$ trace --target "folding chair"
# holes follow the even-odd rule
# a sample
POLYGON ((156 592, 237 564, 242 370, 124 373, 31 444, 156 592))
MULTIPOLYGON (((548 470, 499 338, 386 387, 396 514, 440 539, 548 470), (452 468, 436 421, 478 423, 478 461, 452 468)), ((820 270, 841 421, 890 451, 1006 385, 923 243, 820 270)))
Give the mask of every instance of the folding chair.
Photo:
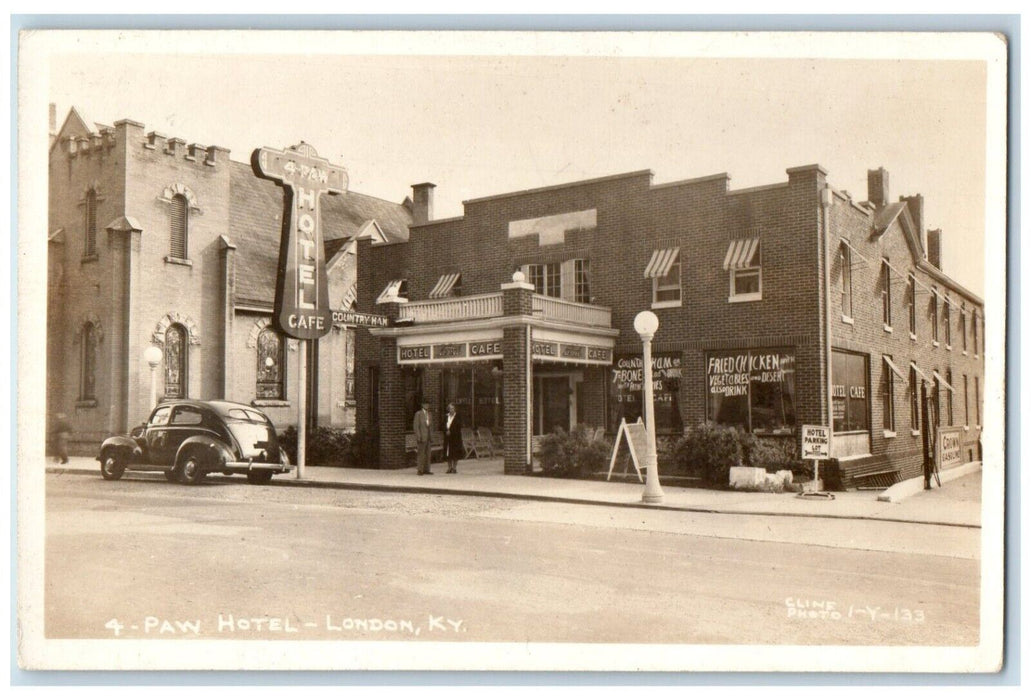
POLYGON ((482 427, 476 429, 476 446, 478 450, 485 450, 493 459, 494 455, 494 445, 492 431, 488 428, 482 427))
POLYGON ((468 459, 471 454, 475 454, 478 459, 480 457, 477 450, 476 439, 473 429, 469 428, 462 428, 461 433, 465 454, 465 458, 468 459))

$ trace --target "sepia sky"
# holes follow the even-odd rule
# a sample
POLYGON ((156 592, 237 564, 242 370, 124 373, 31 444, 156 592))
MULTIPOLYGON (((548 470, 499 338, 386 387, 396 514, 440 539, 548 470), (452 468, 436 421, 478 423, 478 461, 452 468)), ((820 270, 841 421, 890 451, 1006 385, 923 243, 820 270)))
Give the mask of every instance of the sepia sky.
POLYGON ((943 229, 943 269, 958 282, 983 296, 986 168, 986 63, 969 60, 814 58, 771 57, 800 51, 721 52, 694 42, 688 52, 674 42, 635 52, 622 51, 619 39, 598 49, 519 43, 508 50, 498 37, 457 50, 458 40, 410 42, 389 34, 374 44, 309 35, 311 41, 270 41, 267 34, 180 43, 177 36, 163 32, 142 42, 108 32, 96 40, 70 42, 51 53, 47 95, 57 107, 59 127, 72 105, 88 120, 107 124, 128 117, 166 135, 230 149, 232 159, 246 163, 257 146, 286 147, 303 139, 350 174, 350 189, 399 203, 417 182, 436 182, 436 218, 462 215, 462 200, 642 169, 653 170, 655 184, 728 172, 733 190, 786 181, 785 169, 816 162, 828 170, 831 184, 865 200, 867 169, 883 166, 890 174, 890 196, 924 194, 926 227, 943 229))

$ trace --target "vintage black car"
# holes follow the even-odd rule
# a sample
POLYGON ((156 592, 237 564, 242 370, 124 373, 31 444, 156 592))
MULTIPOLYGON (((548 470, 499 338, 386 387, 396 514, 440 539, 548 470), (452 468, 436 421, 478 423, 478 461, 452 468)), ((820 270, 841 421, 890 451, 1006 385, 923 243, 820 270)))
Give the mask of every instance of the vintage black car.
POLYGON ((161 403, 154 409, 147 423, 135 428, 131 434, 111 437, 103 441, 98 458, 101 465, 101 474, 105 480, 118 480, 126 470, 147 471, 163 471, 168 481, 197 484, 209 473, 245 474, 250 483, 267 484, 275 474, 287 473, 293 468, 280 444, 273 424, 264 413, 250 406, 224 401, 170 400, 161 403))

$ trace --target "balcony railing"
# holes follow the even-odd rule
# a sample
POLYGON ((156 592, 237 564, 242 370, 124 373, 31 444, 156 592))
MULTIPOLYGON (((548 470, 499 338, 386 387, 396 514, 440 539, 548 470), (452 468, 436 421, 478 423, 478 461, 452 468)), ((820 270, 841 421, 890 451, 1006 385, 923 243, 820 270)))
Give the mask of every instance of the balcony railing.
POLYGON ((550 297, 534 293, 532 301, 532 308, 533 314, 547 319, 564 321, 582 325, 607 327, 611 327, 611 310, 607 308, 550 297))
POLYGON ((495 293, 483 295, 439 299, 411 302, 402 307, 401 316, 410 319, 415 323, 432 323, 471 319, 498 317, 503 315, 502 293, 495 293))
MULTIPOLYGON (((410 302, 402 306, 401 317, 419 324, 499 317, 503 315, 503 298, 501 293, 410 302)), ((607 308, 574 302, 537 294, 532 296, 532 312, 535 317, 597 327, 611 327, 611 310, 607 308)))

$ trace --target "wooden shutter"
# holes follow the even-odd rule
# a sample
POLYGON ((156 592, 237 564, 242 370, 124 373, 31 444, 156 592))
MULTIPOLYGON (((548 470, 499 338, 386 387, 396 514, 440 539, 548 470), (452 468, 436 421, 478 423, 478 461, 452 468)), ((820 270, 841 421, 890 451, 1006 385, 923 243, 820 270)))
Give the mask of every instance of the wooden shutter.
POLYGON ((187 223, 187 201, 182 195, 176 195, 172 200, 171 208, 170 255, 175 258, 185 259, 187 255, 186 245, 187 223))

